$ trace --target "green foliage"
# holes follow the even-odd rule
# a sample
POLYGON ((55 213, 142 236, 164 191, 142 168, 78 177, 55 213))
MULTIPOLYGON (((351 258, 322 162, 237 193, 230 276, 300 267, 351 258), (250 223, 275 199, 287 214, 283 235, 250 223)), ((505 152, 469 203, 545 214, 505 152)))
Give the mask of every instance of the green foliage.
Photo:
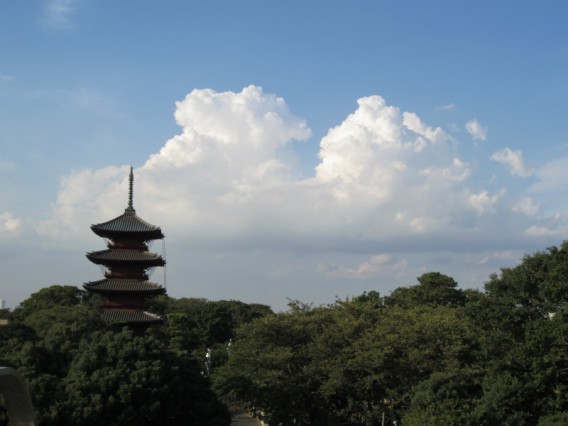
POLYGON ((513 268, 503 268, 500 275, 495 274, 491 276, 485 287, 490 297, 509 300, 517 306, 525 311, 526 315, 532 318, 543 318, 565 306, 568 301, 568 240, 559 247, 549 247, 546 252, 542 251, 529 256, 525 256, 521 264, 513 268))
POLYGON ((74 358, 64 383, 68 396, 66 407, 68 415, 67 424, 97 425, 102 423, 119 425, 138 424, 142 423, 148 425, 177 424, 182 425, 187 424, 187 419, 192 419, 197 424, 227 424, 229 417, 228 413, 215 399, 207 389, 205 379, 199 374, 196 366, 167 352, 164 343, 149 335, 137 336, 126 328, 119 332, 110 331, 93 333, 90 338, 82 341, 78 352, 74 358))
POLYGON ((74 306, 78 305, 84 300, 88 299, 89 295, 87 292, 73 286, 54 285, 43 289, 33 294, 16 308, 13 313, 13 320, 22 320, 34 313, 55 307, 66 306, 74 306))
POLYGON ((463 306, 466 300, 463 291, 457 288, 457 282, 452 278, 437 272, 429 272, 417 278, 419 285, 415 286, 398 288, 393 291, 389 297, 385 298, 386 305, 398 305, 406 307, 410 307, 419 305, 436 306, 442 305, 453 306, 463 306))
POLYGON ((249 323, 240 328, 235 343, 231 346, 228 361, 214 376, 217 390, 229 399, 233 397, 237 401, 270 413, 269 422, 277 424, 281 422, 285 424, 328 424, 328 414, 324 402, 317 392, 320 381, 314 366, 309 363, 312 338, 321 330, 321 321, 326 318, 316 311, 307 315, 297 312, 268 316, 249 323))
POLYGON ((568 246, 566 242, 559 248, 554 248, 525 257, 519 266, 502 270, 501 276, 491 275, 484 292, 476 290, 461 290, 452 278, 436 272, 421 275, 416 286, 397 289, 385 298, 373 291, 326 307, 316 307, 296 301, 290 303, 290 310, 254 321, 239 328, 227 361, 214 376, 214 386, 225 400, 254 407, 274 423, 306 425, 374 425, 396 421, 406 425, 471 425, 566 424, 568 403, 568 246))
POLYGON ((163 425, 186 425, 189 418, 197 424, 226 425, 230 424, 230 414, 213 393, 206 378, 201 375, 201 368, 193 361, 170 349, 167 335, 155 327, 135 334, 129 329, 117 330, 102 323, 97 298, 86 297, 85 293, 73 287, 53 286, 31 295, 11 316, 8 325, 0 327, 0 364, 16 368, 28 382, 38 422, 43 425, 163 425))
POLYGON ((472 426, 482 424, 481 418, 477 412, 477 408, 482 392, 479 374, 467 369, 462 370, 442 371, 432 374, 413 388, 410 406, 404 413, 403 424, 412 426, 433 425, 439 425, 472 426))
POLYGON ((184 298, 175 300, 171 299, 165 310, 167 321, 168 332, 170 336, 170 343, 173 350, 188 355, 192 354, 197 358, 201 359, 207 348, 226 347, 229 341, 235 337, 235 331, 240 325, 273 313, 268 306, 259 304, 247 304, 237 301, 209 301, 204 299, 184 298))

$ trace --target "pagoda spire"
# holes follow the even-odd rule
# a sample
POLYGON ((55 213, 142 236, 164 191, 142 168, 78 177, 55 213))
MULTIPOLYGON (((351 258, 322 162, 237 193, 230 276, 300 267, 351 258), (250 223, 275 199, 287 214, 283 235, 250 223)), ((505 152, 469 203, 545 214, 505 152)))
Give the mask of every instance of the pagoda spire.
POLYGON ((133 207, 133 185, 134 181, 133 168, 132 165, 130 169, 129 180, 129 189, 128 206, 125 211, 127 213, 135 213, 135 209, 133 207))

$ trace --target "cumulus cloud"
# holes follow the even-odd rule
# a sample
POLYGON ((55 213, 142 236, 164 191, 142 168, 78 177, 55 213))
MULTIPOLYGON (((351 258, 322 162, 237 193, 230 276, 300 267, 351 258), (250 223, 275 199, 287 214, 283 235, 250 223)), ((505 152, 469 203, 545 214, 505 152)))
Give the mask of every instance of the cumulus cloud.
POLYGON ((513 176, 527 177, 531 175, 532 171, 527 168, 524 163, 523 156, 522 152, 518 150, 512 150, 509 148, 505 148, 502 150, 494 153, 490 158, 492 160, 509 166, 510 172, 513 176))
MULTIPOLYGON (((305 120, 292 114, 284 100, 255 86, 249 86, 238 92, 218 92, 209 89, 193 91, 176 104, 175 120, 182 130, 135 170, 135 207, 144 219, 163 226, 165 233, 215 246, 264 249, 359 251, 370 254, 381 252, 388 246, 422 248, 461 244, 465 232, 480 240, 496 238, 500 212, 510 213, 510 206, 502 202, 505 191, 478 188, 471 180, 472 172, 467 161, 461 158, 451 137, 441 128, 429 126, 415 113, 401 111, 378 95, 358 99, 356 109, 320 140, 319 159, 312 176, 298 180, 283 149, 293 141, 309 141, 311 133, 305 120)), ((109 219, 119 214, 126 206, 128 166, 121 166, 92 171, 78 171, 64 178, 51 217, 36 226, 39 232, 69 235, 88 231, 85 224, 109 219)), ((371 259, 343 271, 353 276, 377 269, 381 264, 371 259)))
POLYGON ((481 215, 493 211, 495 205, 497 204, 504 194, 504 190, 502 190, 497 193, 491 194, 487 190, 483 190, 478 193, 470 194, 469 199, 470 203, 477 213, 481 215))
POLYGON ((513 207, 513 211, 529 216, 533 216, 537 214, 539 210, 539 205, 530 197, 523 197, 515 203, 513 207))
POLYGON ((83 236, 88 233, 88 226, 99 221, 105 221, 117 216, 121 213, 118 194, 122 195, 122 208, 127 208, 127 183, 129 167, 125 166, 118 167, 110 166, 97 170, 83 170, 72 173, 61 180, 57 199, 52 208, 52 213, 50 218, 41 221, 36 224, 35 229, 39 234, 47 236, 72 237, 83 236))
POLYGON ((465 126, 467 131, 471 136, 474 140, 478 140, 485 141, 487 137, 487 128, 482 126, 477 119, 473 119, 468 121, 465 126))
MULTIPOLYGON (((320 300, 324 284, 329 295, 357 294, 370 288, 397 286, 431 270, 443 271, 467 286, 480 286, 490 273, 521 258, 524 252, 556 243, 553 238, 568 234, 568 216, 550 216, 544 197, 530 196, 517 188, 506 188, 480 174, 478 160, 463 158, 453 137, 443 129, 426 123, 417 113, 402 111, 379 96, 361 97, 351 112, 318 141, 313 141, 306 120, 293 114, 284 99, 251 85, 238 92, 217 92, 210 89, 194 90, 176 104, 175 118, 180 130, 134 170, 134 207, 141 218, 163 228, 169 249, 168 276, 173 283, 167 286, 173 297, 190 294, 211 298, 211 287, 219 284, 219 298, 225 281, 240 289, 233 296, 256 301, 263 298, 307 297, 320 300), (292 154, 294 141, 320 144, 312 175, 298 179, 292 154), (191 280, 191 291, 184 286, 191 280)), ((61 179, 59 191, 50 214, 34 226, 37 233, 52 243, 60 242, 66 248, 79 243, 84 250, 96 249, 85 240, 95 238, 88 225, 113 219, 127 208, 129 165, 117 165, 94 170, 77 170, 61 179)), ((533 191, 559 190, 568 161, 560 159, 533 172, 538 181, 533 191)), ((518 172, 526 169, 503 152, 492 160, 503 161, 518 172)))

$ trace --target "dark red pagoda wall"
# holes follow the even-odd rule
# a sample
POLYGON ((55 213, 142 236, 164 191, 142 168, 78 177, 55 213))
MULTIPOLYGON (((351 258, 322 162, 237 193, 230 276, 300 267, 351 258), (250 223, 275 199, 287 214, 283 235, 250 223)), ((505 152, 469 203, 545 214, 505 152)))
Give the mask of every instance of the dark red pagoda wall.
POLYGON ((124 308, 145 309, 145 299, 139 295, 109 295, 107 296, 103 296, 102 301, 102 308, 124 308))
POLYGON ((126 268, 121 266, 110 269, 105 272, 105 277, 111 279, 135 279, 148 280, 148 275, 143 267, 126 268))
POLYGON ((109 241, 107 247, 111 249, 128 249, 133 250, 148 251, 148 246, 145 242, 141 240, 123 239, 113 239, 109 241))

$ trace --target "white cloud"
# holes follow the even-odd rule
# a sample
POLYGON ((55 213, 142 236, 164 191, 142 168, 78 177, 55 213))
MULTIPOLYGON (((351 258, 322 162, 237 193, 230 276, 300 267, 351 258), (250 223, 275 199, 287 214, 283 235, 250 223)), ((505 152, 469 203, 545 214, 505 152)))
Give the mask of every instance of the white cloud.
MULTIPOLYGON (((529 203, 515 205, 503 202, 505 191, 476 188, 468 162, 461 158, 453 141, 442 129, 427 126, 416 113, 402 112, 379 96, 361 97, 355 110, 320 140, 319 162, 311 178, 297 179, 282 149, 295 140, 308 140, 311 134, 304 119, 294 116, 289 110, 285 101, 253 85, 238 92, 216 92, 212 90, 194 90, 176 105, 175 119, 182 129, 135 171, 135 209, 145 220, 162 226, 166 235, 211 249, 240 250, 250 249, 301 252, 328 251, 372 254, 390 251, 451 249, 462 246, 466 234, 469 244, 501 244, 506 235, 517 235, 527 228, 527 216, 534 207, 529 203), (503 226, 501 217, 524 208, 524 213, 503 226)), ((36 226, 39 232, 53 236, 75 237, 89 234, 88 224, 113 218, 127 206, 128 166, 121 166, 92 171, 78 171, 64 178, 51 216, 36 226)), ((336 272, 353 277, 379 271, 383 264, 372 258, 358 262, 356 266, 336 267, 336 272)))
POLYGON ((546 227, 547 226, 531 225, 526 231, 527 234, 531 236, 537 237, 550 236, 556 235, 556 231, 557 230, 546 227))
POLYGON ((478 264, 483 265, 490 263, 492 263, 496 261, 501 264, 506 263, 510 263, 518 259, 518 255, 511 250, 505 250, 503 251, 494 252, 485 256, 477 262, 478 264))
POLYGON ((177 102, 175 116, 177 124, 183 128, 184 133, 168 141, 158 154, 152 155, 144 167, 150 169, 158 169, 172 166, 178 168, 208 162, 226 172, 241 174, 242 166, 257 168, 266 169, 265 162, 274 160, 277 149, 293 140, 306 140, 312 135, 304 120, 297 118, 290 113, 283 99, 270 94, 265 94, 260 87, 249 86, 239 93, 230 92, 218 93, 212 90, 195 90, 186 96, 185 101, 177 102))
POLYGON ((405 267, 405 260, 395 260, 392 254, 386 253, 380 253, 372 256, 356 266, 352 267, 335 264, 336 263, 328 265, 323 263, 319 265, 319 271, 328 276, 355 279, 366 279, 378 276, 381 273, 399 270, 405 267))
POLYGON ((73 16, 81 0, 48 0, 45 5, 44 16, 44 23, 49 27, 58 30, 66 30, 74 28, 73 16))
POLYGON ((549 162, 538 168, 534 173, 538 181, 530 187, 530 190, 534 192, 543 193, 564 192, 566 188, 565 178, 568 167, 568 157, 560 157, 549 162))
POLYGON ((471 135, 474 140, 478 140, 485 141, 487 137, 487 128, 481 125, 478 120, 474 119, 467 122, 465 127, 466 127, 467 132, 471 135))
POLYGON ((501 191, 490 196, 489 191, 483 190, 478 193, 471 194, 469 197, 469 200, 472 206, 479 215, 485 214, 494 211, 494 207, 502 197, 504 195, 504 191, 501 191))
POLYGON ((438 111, 448 111, 453 110, 457 107, 456 106, 454 103, 450 103, 448 104, 435 107, 435 110, 438 111))
POLYGON ((523 197, 517 201, 513 207, 513 211, 529 216, 533 216, 537 214, 539 210, 539 205, 532 198, 528 197, 523 197))
MULTIPOLYGON (((432 239, 438 232, 457 233, 465 222, 485 226, 483 216, 494 215, 500 208, 501 193, 490 194, 485 190, 472 188, 469 165, 460 158, 451 139, 442 129, 429 127, 414 113, 401 112, 377 95, 359 99, 357 109, 321 140, 318 166, 313 177, 298 181, 280 150, 293 140, 307 140, 311 134, 304 120, 293 115, 282 98, 266 93, 259 87, 250 86, 237 93, 195 89, 176 105, 175 119, 183 130, 164 144, 160 151, 150 156, 143 166, 135 170, 136 206, 143 216, 168 225, 170 232, 212 242, 239 241, 244 247, 281 244, 318 245, 330 237, 345 249, 363 238, 375 243, 417 235, 432 239)), ((75 232, 88 221, 108 219, 123 208, 127 185, 127 170, 126 166, 74 173, 63 180, 52 219, 38 228, 45 232, 54 230, 53 222, 61 221, 66 230, 75 232)))
POLYGON ((530 236, 539 238, 544 237, 551 237, 564 238, 568 233, 568 216, 564 213, 556 213, 547 217, 541 218, 530 226, 528 226, 524 233, 530 236))
POLYGON ((507 147, 500 151, 494 153, 490 158, 492 160, 509 166, 511 175, 515 176, 526 177, 530 176, 532 174, 532 170, 527 169, 524 163, 523 156, 522 152, 518 150, 512 150, 507 147))
POLYGON ((125 166, 120 167, 110 166, 96 171, 85 170, 72 173, 61 180, 57 199, 52 208, 52 213, 50 218, 38 222, 35 227, 38 233, 46 236, 70 238, 88 235, 89 231, 88 226, 93 223, 109 220, 121 214, 121 210, 127 207, 127 181, 129 168, 125 166), (119 192, 122 196, 122 205, 116 197, 119 192))
POLYGON ((22 225, 21 219, 16 217, 10 212, 2 212, 0 215, 0 235, 4 236, 7 235, 16 235, 20 233, 22 225))

